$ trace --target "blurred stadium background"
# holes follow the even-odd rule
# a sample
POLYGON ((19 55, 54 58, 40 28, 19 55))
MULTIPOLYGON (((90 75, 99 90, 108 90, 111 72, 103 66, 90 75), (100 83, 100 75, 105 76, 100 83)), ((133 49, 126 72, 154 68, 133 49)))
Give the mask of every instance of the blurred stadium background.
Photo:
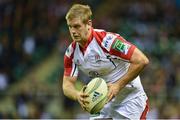
MULTIPOLYGON (((136 45, 143 51, 144 51, 150 60, 150 64, 145 69, 141 75, 143 85, 150 99, 150 112, 147 117, 151 119, 167 118, 165 119, 180 118, 180 0, 140 0, 136 1, 132 0, 82 0, 84 1, 72 0, 0 0, 0 119, 11 118, 21 119, 30 118, 44 119, 63 118, 87 118, 88 114, 82 111, 79 105, 65 97, 62 93, 62 88, 61 88, 63 72, 63 55, 66 48, 70 42, 69 32, 68 32, 64 16, 69 8, 74 3, 80 3, 89 4, 93 11, 93 23, 95 28, 100 28, 121 34, 122 36, 136 45)), ((81 76, 82 80, 87 78, 81 76)), ((76 85, 82 85, 80 83, 76 85)))

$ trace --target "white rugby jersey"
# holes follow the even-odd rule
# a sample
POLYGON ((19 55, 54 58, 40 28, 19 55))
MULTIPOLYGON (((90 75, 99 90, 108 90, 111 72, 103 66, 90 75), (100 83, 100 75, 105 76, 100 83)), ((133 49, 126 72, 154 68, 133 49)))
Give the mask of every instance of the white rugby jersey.
MULTIPOLYGON (((129 61, 136 46, 130 43, 118 34, 107 32, 103 30, 95 29, 92 28, 92 32, 90 37, 89 38, 87 43, 83 48, 76 42, 72 42, 67 49, 65 54, 64 57, 64 75, 67 76, 78 76, 78 74, 79 70, 80 70, 90 77, 92 78, 96 77, 100 77, 104 79, 107 83, 111 82, 112 83, 116 81, 121 78, 124 74, 126 74, 130 65, 129 61)), ((129 96, 134 96, 134 97, 138 94, 144 93, 139 77, 137 77, 137 78, 129 83, 126 87, 129 88, 133 88, 134 92, 129 96)))

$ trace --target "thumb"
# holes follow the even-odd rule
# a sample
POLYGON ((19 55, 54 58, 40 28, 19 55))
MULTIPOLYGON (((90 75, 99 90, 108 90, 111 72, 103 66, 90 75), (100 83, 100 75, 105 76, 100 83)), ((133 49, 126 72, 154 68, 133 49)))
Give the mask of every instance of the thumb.
POLYGON ((85 84, 81 90, 83 93, 84 93, 87 87, 85 84))
POLYGON ((109 83, 107 84, 108 88, 112 86, 112 83, 109 83))

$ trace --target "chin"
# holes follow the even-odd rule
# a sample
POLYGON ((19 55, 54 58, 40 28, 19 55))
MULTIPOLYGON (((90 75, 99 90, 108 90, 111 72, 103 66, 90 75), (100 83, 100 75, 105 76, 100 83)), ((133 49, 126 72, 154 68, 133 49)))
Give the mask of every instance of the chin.
POLYGON ((74 39, 74 41, 78 42, 82 40, 80 39, 74 39))

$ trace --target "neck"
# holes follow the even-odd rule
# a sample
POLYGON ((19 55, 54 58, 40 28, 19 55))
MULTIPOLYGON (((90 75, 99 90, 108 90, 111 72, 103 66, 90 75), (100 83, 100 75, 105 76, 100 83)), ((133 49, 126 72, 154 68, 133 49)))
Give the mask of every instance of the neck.
POLYGON ((83 48, 83 46, 85 46, 88 40, 86 40, 88 39, 84 40, 80 42, 78 42, 81 47, 83 48))

